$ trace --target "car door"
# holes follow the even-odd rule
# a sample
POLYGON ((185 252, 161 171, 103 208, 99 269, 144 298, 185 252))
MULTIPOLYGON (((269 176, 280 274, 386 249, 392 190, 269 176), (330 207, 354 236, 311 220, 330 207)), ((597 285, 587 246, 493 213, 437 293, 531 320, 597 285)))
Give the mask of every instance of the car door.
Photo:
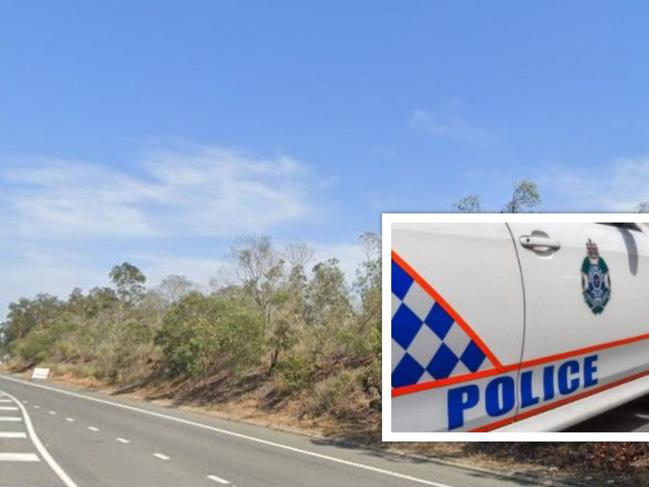
POLYGON ((393 223, 391 230, 392 263, 390 267, 391 281, 391 338, 392 432, 466 431, 488 428, 495 423, 512 421, 515 414, 515 388, 523 341, 523 298, 521 278, 514 242, 505 223, 393 223))
MULTIPOLYGON (((517 419, 522 420, 612 388, 647 372, 649 368, 649 239, 646 225, 587 223, 509 223, 517 247, 522 273, 525 298, 525 335, 520 375, 519 409, 517 419)), ((563 426, 576 422, 577 418, 565 418, 563 426)))

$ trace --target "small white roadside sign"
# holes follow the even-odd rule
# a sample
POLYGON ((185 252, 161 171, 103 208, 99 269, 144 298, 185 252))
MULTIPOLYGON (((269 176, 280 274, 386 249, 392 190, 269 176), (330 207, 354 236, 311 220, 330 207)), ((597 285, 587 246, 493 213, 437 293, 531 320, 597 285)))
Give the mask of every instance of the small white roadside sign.
POLYGON ((36 379, 43 380, 47 379, 49 374, 50 370, 49 368, 45 368, 35 367, 33 370, 32 375, 32 379, 36 379))

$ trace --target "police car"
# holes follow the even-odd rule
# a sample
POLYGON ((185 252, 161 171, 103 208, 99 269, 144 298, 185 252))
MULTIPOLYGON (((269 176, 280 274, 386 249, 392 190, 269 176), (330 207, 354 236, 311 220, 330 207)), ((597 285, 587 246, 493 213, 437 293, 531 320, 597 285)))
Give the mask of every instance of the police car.
POLYGON ((513 222, 455 223, 392 222, 389 227, 389 268, 385 269, 390 285, 389 293, 390 349, 384 351, 390 366, 391 432, 520 431, 535 432, 558 431, 649 392, 649 228, 645 224, 524 221, 512 217, 513 222))

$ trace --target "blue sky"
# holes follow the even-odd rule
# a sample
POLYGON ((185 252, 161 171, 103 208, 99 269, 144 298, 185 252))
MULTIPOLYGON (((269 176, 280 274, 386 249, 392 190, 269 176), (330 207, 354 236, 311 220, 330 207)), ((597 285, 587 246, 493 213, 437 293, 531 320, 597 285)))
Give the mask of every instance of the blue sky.
POLYGON ((649 65, 647 58, 649 7, 645 2, 455 2, 299 2, 295 1, 251 2, 53 2, 0 2, 0 225, 0 307, 20 295, 44 291, 65 295, 71 286, 101 283, 110 265, 127 259, 137 263, 155 280, 169 272, 183 273, 203 283, 216 273, 234 236, 249 232, 272 234, 277 241, 302 240, 317 246, 320 256, 339 255, 349 269, 358 257, 354 238, 364 230, 378 230, 380 211, 448 211, 449 202, 467 193, 480 193, 485 207, 500 210, 515 179, 528 176, 540 183, 544 211, 627 211, 649 196, 649 65))

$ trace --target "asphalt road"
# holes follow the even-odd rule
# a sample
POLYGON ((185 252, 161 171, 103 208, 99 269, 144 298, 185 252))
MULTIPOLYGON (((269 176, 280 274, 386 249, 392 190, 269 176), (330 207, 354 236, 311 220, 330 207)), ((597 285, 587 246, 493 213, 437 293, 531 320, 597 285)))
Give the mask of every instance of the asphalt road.
POLYGON ((314 439, 123 398, 73 390, 41 382, 23 381, 11 376, 0 376, 0 486, 31 487, 123 487, 134 486, 179 487, 229 485, 241 487, 406 486, 426 485, 436 487, 512 487, 532 484, 441 464, 411 459, 360 448, 345 447, 314 439))

